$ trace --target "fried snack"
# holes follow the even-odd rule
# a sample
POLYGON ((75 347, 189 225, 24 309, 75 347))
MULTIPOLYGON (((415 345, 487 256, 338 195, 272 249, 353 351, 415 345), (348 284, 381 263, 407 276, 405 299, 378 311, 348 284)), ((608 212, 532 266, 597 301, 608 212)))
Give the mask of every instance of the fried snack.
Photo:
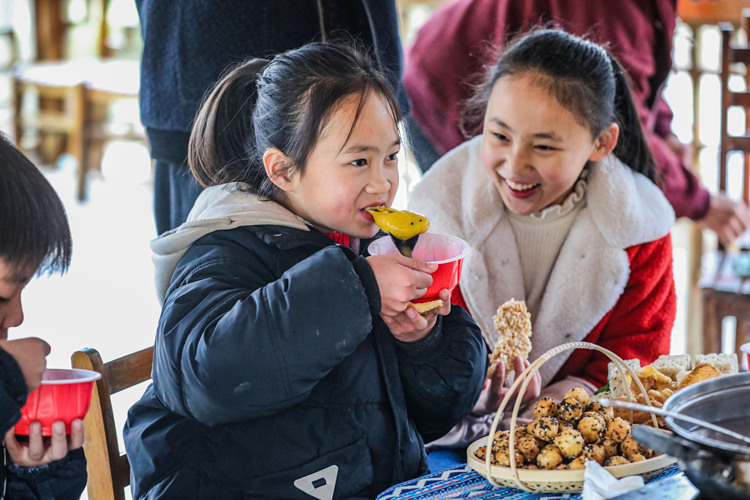
MULTIPOLYGON (((495 464, 502 466, 510 466, 510 448, 501 448, 494 453, 495 464)), ((524 462, 524 457, 517 448, 514 451, 515 459, 515 463, 521 466, 524 462)))
POLYGON ((610 422, 609 422, 604 435, 617 443, 621 443, 626 437, 630 435, 631 425, 627 420, 617 417, 610 422))
POLYGON ((583 458, 583 454, 582 456, 578 457, 573 460, 568 464, 567 465, 567 469, 572 470, 581 470, 585 469, 585 462, 590 459, 583 458))
POLYGON ((562 430, 554 439, 553 442, 565 459, 572 459, 579 456, 583 449, 585 442, 580 432, 572 428, 562 430))
POLYGON ((633 435, 628 435, 620 444, 622 455, 629 459, 632 463, 633 459, 631 458, 636 455, 643 455, 647 454, 647 449, 636 441, 632 436, 633 435))
POLYGON ((583 407, 577 399, 566 397, 562 402, 558 404, 558 417, 573 424, 577 423, 583 413, 583 407))
POLYGON ((572 389, 565 394, 563 398, 563 402, 564 401, 569 398, 572 398, 578 401, 584 409, 588 405, 590 401, 590 397, 586 390, 580 387, 575 387, 577 388, 572 389))
MULTIPOLYGON (((584 468, 587 461, 595 461, 601 465, 612 466, 645 460, 654 456, 653 452, 639 444, 632 438, 630 422, 625 419, 613 416, 612 408, 604 407, 594 400, 585 405, 580 404, 587 399, 582 390, 575 389, 565 394, 564 400, 559 403, 550 398, 541 398, 534 407, 536 418, 524 426, 515 426, 515 455, 510 455, 509 430, 496 431, 489 456, 492 464, 508 467, 513 459, 517 467, 553 470, 576 470, 584 468)), ((654 390, 649 394, 656 405, 672 394, 670 389, 654 390)), ((483 446, 476 450, 475 454, 481 461, 487 457, 488 450, 483 446)))
POLYGON ((606 450, 604 446, 600 444, 587 444, 583 449, 579 458, 584 462, 592 460, 595 461, 602 466, 607 458, 607 454, 606 450))
POLYGON ((523 301, 518 301, 511 299, 499 307, 493 318, 494 325, 499 335, 490 358, 490 366, 487 377, 492 377, 495 365, 500 361, 505 362, 506 376, 513 370, 512 362, 516 355, 527 361, 531 348, 531 325, 530 316, 523 301))
POLYGON ((535 462, 537 457, 545 443, 542 441, 529 434, 525 434, 518 439, 515 446, 524 457, 525 461, 530 463, 535 462))
POLYGON ((622 465, 630 463, 630 461, 626 458, 622 456, 618 455, 617 456, 613 456, 609 458, 605 461, 605 465, 606 467, 613 466, 622 465))
POLYGON ((541 468, 551 470, 549 469, 554 469, 563 462, 563 457, 558 448, 553 444, 548 444, 541 450, 536 459, 537 465, 541 468))
POLYGON ((538 417, 528 424, 527 431, 535 437, 544 441, 552 441, 559 431, 559 421, 554 417, 544 416, 542 417, 538 417))
POLYGON ((704 362, 699 364, 689 373, 682 379, 677 389, 678 391, 683 388, 698 382, 718 377, 722 375, 720 371, 712 365, 704 362))
POLYGON ((586 443, 598 443, 601 439, 606 428, 606 423, 604 418, 598 418, 589 414, 585 414, 580 420, 578 424, 578 429, 586 443))
POLYGON ((557 404, 552 398, 548 397, 543 397, 536 402, 533 410, 536 417, 548 416, 553 417, 557 416, 557 404))
POLYGON ((440 299, 436 300, 422 303, 415 303, 409 302, 408 306, 414 308, 418 313, 422 314, 436 308, 442 307, 444 301, 440 299))
POLYGON ((604 450, 605 450, 605 454, 607 458, 617 455, 619 452, 619 444, 613 440, 609 438, 605 437, 600 443, 604 450))
MULTIPOLYGON (((667 388, 672 389, 674 382, 670 377, 664 374, 657 369, 650 365, 643 368, 642 373, 638 374, 638 377, 646 388, 650 388, 660 390, 667 388)), ((631 386, 631 390, 637 393, 638 389, 631 386)))

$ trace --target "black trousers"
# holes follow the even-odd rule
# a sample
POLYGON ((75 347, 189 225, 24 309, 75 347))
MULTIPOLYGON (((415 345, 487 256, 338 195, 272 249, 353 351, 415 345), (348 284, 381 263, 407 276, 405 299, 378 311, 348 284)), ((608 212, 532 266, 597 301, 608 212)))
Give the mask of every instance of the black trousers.
POLYGON ((202 189, 196 182, 189 170, 186 163, 177 164, 162 160, 156 160, 154 174, 154 214, 157 232, 159 235, 169 230, 177 227, 185 221, 194 203, 202 189))

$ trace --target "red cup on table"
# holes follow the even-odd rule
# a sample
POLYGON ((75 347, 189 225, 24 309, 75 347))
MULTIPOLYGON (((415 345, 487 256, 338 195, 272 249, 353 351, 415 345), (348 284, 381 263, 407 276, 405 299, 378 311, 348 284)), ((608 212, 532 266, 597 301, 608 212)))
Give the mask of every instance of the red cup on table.
POLYGON ((742 345, 741 344, 740 350, 745 354, 747 362, 748 369, 750 370, 750 342, 742 345))
MULTIPOLYGON (((453 290, 460 280, 463 259, 469 253, 471 249, 468 243, 460 238, 451 235, 427 232, 420 235, 412 254, 412 258, 438 264, 438 268, 432 275, 433 283, 427 290, 423 297, 413 300, 414 303, 421 303, 433 301, 439 299, 439 292, 443 289, 453 290)), ((368 248, 370 255, 400 254, 389 235, 373 241, 368 248)))
POLYGON ((38 421, 42 424, 42 436, 51 436, 52 432, 51 426, 53 422, 61 420, 66 424, 66 432, 70 434, 72 421, 76 419, 83 419, 90 406, 94 382, 102 377, 100 373, 94 371, 78 369, 47 369, 43 374, 43 378, 40 386, 29 394, 26 404, 21 410, 21 419, 15 424, 15 435, 29 435, 29 426, 31 422, 38 421))

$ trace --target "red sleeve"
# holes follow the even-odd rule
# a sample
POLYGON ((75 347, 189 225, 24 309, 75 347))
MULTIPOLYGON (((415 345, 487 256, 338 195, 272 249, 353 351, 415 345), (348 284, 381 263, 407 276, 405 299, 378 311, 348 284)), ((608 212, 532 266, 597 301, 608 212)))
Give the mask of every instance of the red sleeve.
MULTIPOLYGON (((640 359, 642 365, 651 364, 660 354, 669 354, 671 333, 676 313, 676 298, 672 267, 672 254, 671 239, 668 235, 660 239, 627 249, 631 271, 625 290, 614 307, 589 334, 583 341, 594 343, 611 351, 625 359, 640 359)), ((607 366, 610 360, 605 355, 589 350, 576 350, 565 363, 556 376, 556 381, 570 374, 589 380, 599 388, 607 383, 607 366)))
POLYGON ((677 217, 687 217, 693 220, 699 220, 705 217, 709 209, 710 201, 710 195, 706 189, 702 187, 699 180, 693 171, 682 163, 680 159, 669 147, 663 137, 655 133, 647 133, 646 137, 653 155, 657 176, 657 183, 660 187, 673 208, 677 217))
POLYGON ((460 285, 457 285, 452 292, 451 297, 451 301, 452 305, 457 305, 463 307, 471 316, 471 314, 467 306, 463 297, 460 289, 460 285))

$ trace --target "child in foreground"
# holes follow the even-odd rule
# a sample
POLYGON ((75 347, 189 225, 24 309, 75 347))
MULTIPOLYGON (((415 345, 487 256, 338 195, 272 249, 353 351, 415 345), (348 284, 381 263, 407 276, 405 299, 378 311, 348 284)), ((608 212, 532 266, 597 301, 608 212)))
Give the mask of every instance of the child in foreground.
MULTIPOLYGON (((468 109, 483 117, 483 133, 449 152, 423 177, 410 199, 410 209, 430 214, 433 230, 454 234, 467 240, 477 251, 465 258, 460 287, 453 299, 467 308, 480 326, 488 345, 494 346, 498 336, 491 320, 499 305, 512 298, 526 301, 533 326, 531 362, 551 348, 567 342, 587 341, 609 349, 625 359, 639 358, 644 365, 669 351, 671 330, 676 313, 670 232, 675 217, 671 207, 654 182, 654 167, 622 68, 602 47, 559 30, 537 30, 515 41, 503 53, 468 109)), ((606 383, 608 358, 587 349, 561 353, 543 364, 538 378, 523 397, 528 403, 541 393, 559 400, 571 388, 582 387, 591 393, 606 383)), ((462 446, 487 433, 504 392, 505 370, 500 367, 494 373, 475 411, 438 444, 445 446, 462 446)), ((528 366, 517 358, 513 364, 517 372, 528 366)))
POLYGON ((190 143, 190 167, 204 189, 185 224, 153 241, 159 293, 164 303, 156 337, 152 384, 130 412, 123 436, 131 464, 133 498, 310 498, 310 491, 328 498, 372 498, 391 485, 427 472, 423 442, 439 438, 472 408, 480 393, 486 368, 486 349, 479 329, 462 308, 451 308, 447 289, 440 293, 446 305, 421 316, 406 304, 423 295, 437 266, 398 255, 364 257, 362 251, 378 231, 368 207, 391 205, 398 185, 399 110, 391 85, 368 57, 347 46, 315 43, 278 55, 270 62, 251 59, 230 70, 210 91, 197 117, 190 143))
POLYGON ((86 463, 83 451, 84 429, 81 419, 71 423, 71 434, 67 436, 64 421, 53 422, 51 438, 43 438, 41 422, 31 422, 28 441, 17 438, 13 430, 29 393, 40 385, 50 347, 44 340, 37 338, 8 339, 8 330, 23 323, 22 292, 34 274, 46 272, 65 272, 70 262, 72 244, 70 231, 63 206, 53 188, 35 166, 4 137, 0 136, 0 430, 4 436, 3 446, 4 464, 0 469, 0 497, 10 500, 79 499, 86 483, 86 463))

